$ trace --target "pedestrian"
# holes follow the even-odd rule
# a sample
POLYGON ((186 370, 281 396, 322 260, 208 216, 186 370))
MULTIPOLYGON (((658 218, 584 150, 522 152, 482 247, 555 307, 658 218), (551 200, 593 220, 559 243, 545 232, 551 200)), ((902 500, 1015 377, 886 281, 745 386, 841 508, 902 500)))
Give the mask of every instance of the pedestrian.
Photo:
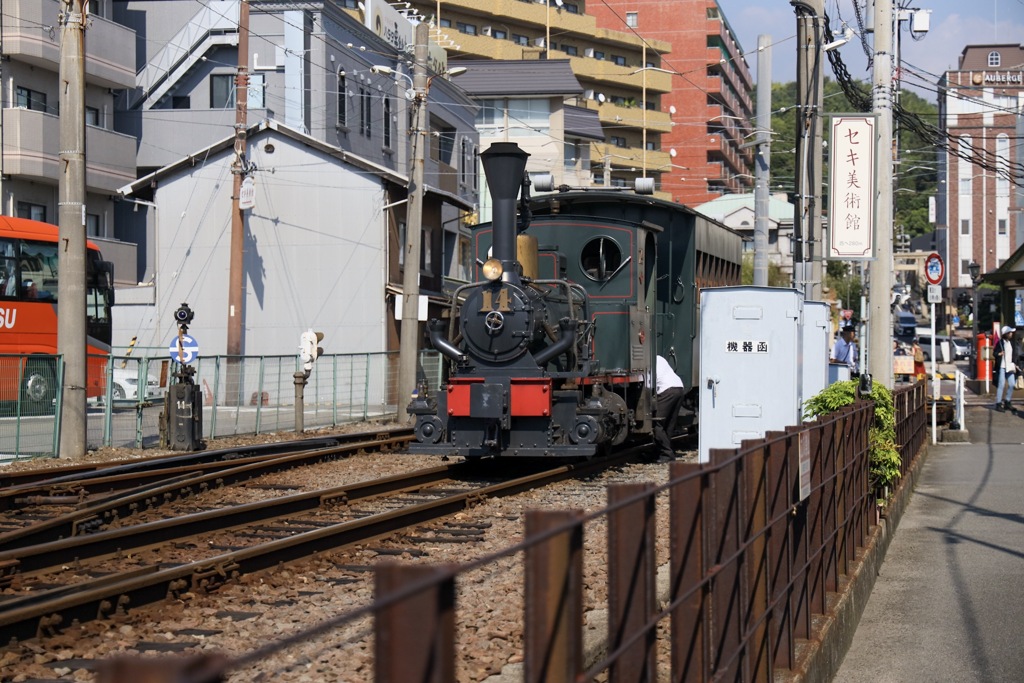
POLYGON ((912 346, 912 352, 914 364, 914 374, 918 380, 924 379, 926 375, 924 355, 921 347, 918 341, 915 339, 912 346))
POLYGON ((682 380, 664 357, 659 354, 656 358, 656 399, 655 418, 653 432, 655 442, 659 448, 659 456, 656 462, 666 462, 675 460, 675 452, 670 438, 674 433, 681 403, 684 396, 685 387, 682 380))
POLYGON ((994 363, 997 382, 995 410, 1000 411, 1012 409, 1011 399, 1016 379, 1017 368, 1021 361, 1021 348, 1014 338, 1015 328, 1005 325, 1001 329, 1000 338, 993 349, 994 363))
POLYGON ((854 339, 855 327, 852 323, 847 322, 841 329, 840 338, 836 340, 831 353, 831 360, 840 363, 846 364, 850 369, 851 377, 855 378, 859 377, 859 355, 857 345, 854 339))

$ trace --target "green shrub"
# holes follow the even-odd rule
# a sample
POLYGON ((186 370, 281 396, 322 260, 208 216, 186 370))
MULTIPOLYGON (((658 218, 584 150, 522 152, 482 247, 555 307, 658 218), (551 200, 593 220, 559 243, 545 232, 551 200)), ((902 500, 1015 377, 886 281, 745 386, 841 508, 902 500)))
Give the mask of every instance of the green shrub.
MULTIPOLYGON (((895 482, 900 477, 900 455, 895 439, 895 411, 891 392, 877 381, 873 381, 871 393, 866 398, 875 401, 874 421, 869 433, 870 472, 871 484, 875 491, 879 491, 895 482)), ((835 382, 804 403, 804 419, 811 419, 833 412, 854 402, 857 397, 858 380, 835 382)))

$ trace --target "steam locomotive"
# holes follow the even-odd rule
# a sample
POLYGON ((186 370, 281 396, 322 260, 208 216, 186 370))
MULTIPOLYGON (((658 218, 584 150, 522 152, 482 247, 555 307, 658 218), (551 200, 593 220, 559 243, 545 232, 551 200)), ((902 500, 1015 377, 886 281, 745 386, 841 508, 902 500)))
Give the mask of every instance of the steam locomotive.
MULTIPOLYGON (((415 419, 415 440, 411 453, 474 457, 591 457, 633 438, 650 437, 655 422, 655 355, 664 355, 696 399, 699 288, 740 284, 742 236, 683 206, 648 196, 616 191, 564 191, 530 199, 526 154, 514 143, 494 143, 481 156, 494 207, 492 222, 475 226, 472 239, 476 281, 459 287, 451 297, 447 318, 428 321, 429 342, 448 360, 445 384, 434 389, 421 383, 407 410, 415 419)), ((695 427, 696 415, 690 409, 682 421, 695 427)))

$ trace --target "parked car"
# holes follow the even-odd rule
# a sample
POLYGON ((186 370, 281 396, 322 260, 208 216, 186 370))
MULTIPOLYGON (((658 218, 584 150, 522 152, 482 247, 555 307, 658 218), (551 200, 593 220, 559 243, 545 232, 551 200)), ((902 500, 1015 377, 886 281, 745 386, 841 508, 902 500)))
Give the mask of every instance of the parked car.
POLYGON ((912 313, 898 309, 894 314, 893 318, 894 322, 894 335, 899 337, 912 336, 915 334, 917 326, 916 316, 912 313))
MULTIPOLYGON (((937 351, 941 359, 941 351, 939 351, 939 345, 943 342, 948 342, 950 346, 950 360, 960 360, 970 357, 970 345, 968 340, 958 337, 950 337, 946 335, 936 335, 935 340, 937 351)), ((930 360, 931 348, 931 334, 920 334, 917 339, 926 360, 930 360)))
POLYGON ((139 391, 139 368, 133 366, 122 368, 116 366, 112 369, 111 384, 111 396, 114 401, 129 400, 135 401, 161 399, 166 392, 166 388, 160 386, 159 380, 152 375, 148 375, 145 390, 141 397, 139 391))

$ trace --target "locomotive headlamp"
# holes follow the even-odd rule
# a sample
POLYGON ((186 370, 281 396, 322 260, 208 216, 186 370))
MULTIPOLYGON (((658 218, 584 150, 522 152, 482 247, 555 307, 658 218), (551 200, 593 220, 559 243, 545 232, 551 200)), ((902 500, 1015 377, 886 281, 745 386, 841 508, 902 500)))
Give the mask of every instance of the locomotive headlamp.
POLYGON ((490 258, 482 265, 482 272, 485 278, 490 281, 496 281, 502 276, 503 270, 501 262, 495 258, 490 258))

